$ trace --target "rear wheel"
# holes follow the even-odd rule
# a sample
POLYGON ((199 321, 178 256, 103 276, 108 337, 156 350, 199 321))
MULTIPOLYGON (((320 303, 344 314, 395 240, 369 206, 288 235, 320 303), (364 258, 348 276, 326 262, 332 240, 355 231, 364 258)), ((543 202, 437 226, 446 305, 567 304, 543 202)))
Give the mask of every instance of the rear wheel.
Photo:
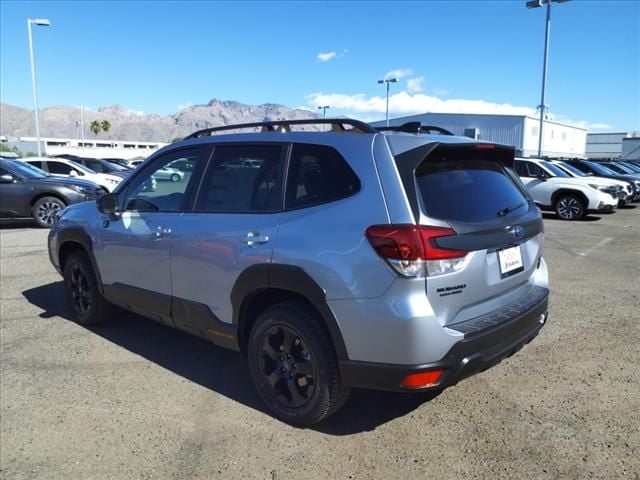
POLYGON ((35 202, 32 212, 32 215, 38 226, 45 228, 49 228, 53 226, 56 220, 56 214, 61 210, 65 208, 66 204, 61 200, 55 197, 49 196, 41 198, 35 202))
POLYGON ((340 379, 336 355, 329 335, 317 314, 305 305, 293 302, 286 302, 270 307, 260 314, 251 331, 248 346, 248 357, 251 376, 260 396, 272 412, 283 421, 300 426, 309 426, 321 421, 337 411, 347 399, 350 389, 342 384, 340 379))
POLYGON ((180 176, 177 174, 172 174, 170 178, 172 182, 178 182, 180 180, 180 176))
POLYGON ((77 252, 70 255, 64 265, 63 273, 66 299, 70 308, 72 319, 81 325, 94 325, 108 320, 113 312, 113 306, 103 298, 99 290, 96 278, 90 260, 84 252, 77 252))
POLYGON ((582 218, 586 212, 585 206, 583 200, 575 194, 567 193, 565 194, 561 194, 557 199, 555 205, 555 211, 560 218, 564 220, 576 220, 582 218))

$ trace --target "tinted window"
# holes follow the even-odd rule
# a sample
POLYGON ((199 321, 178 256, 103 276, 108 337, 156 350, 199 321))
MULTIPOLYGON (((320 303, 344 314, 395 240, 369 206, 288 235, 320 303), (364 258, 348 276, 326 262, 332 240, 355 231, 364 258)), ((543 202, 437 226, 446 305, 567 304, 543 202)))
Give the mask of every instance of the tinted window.
POLYGON ((360 183, 358 178, 342 156, 337 151, 330 147, 311 145, 294 145, 291 158, 288 176, 286 199, 286 209, 300 208, 338 200, 352 195, 360 190, 360 183))
POLYGON ((283 147, 279 145, 221 145, 215 147, 214 153, 200 191, 195 207, 197 211, 221 213, 243 213, 272 212, 281 210, 282 197, 283 147))
POLYGON ((86 160, 86 162, 85 166, 95 171, 95 172, 104 173, 107 171, 101 163, 95 160, 86 160))
POLYGON ((190 173, 185 175, 177 181, 173 181, 170 176, 161 174, 167 164, 180 158, 189 158, 196 165, 199 161, 204 161, 207 150, 206 148, 194 148, 168 153, 155 159, 151 164, 147 165, 141 173, 137 175, 128 189, 124 204, 126 210, 137 211, 155 211, 170 212, 181 211, 186 209, 187 191, 197 179, 190 173))
POLYGON ((48 169, 50 173, 55 174, 69 175, 72 169, 69 165, 59 162, 51 161, 50 162, 46 162, 48 169))
POLYGON ((525 177, 529 176, 528 174, 526 162, 518 161, 515 162, 515 167, 517 174, 521 177, 525 177))
POLYGON ((502 166, 496 162, 479 160, 471 161, 445 161, 436 162, 426 161, 419 166, 416 172, 416 178, 426 214, 433 218, 455 221, 470 222, 479 222, 498 218, 505 208, 511 210, 510 214, 521 213, 527 206, 527 199, 508 176, 502 166))
POLYGON ((561 177, 565 178, 570 176, 553 164, 547 161, 541 161, 541 162, 554 176, 561 177))

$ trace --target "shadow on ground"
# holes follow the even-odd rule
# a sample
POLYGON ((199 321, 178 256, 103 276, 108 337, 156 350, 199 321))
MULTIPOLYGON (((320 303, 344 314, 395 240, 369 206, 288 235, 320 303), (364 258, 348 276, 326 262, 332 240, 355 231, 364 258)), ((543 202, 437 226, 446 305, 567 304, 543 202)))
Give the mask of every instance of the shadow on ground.
MULTIPOLYGON (((189 380, 247 406, 268 414, 254 389, 245 359, 241 354, 220 348, 204 340, 128 312, 120 311, 119 316, 103 326, 86 328, 92 332, 115 344, 147 359, 189 380)), ((346 435, 372 430, 385 423, 409 413, 438 394, 404 394, 359 390, 353 390, 350 398, 343 409, 312 429, 331 435, 346 435)), ((64 287, 61 281, 23 291, 23 295, 30 303, 42 309, 41 318, 51 318, 57 316, 69 320, 70 316, 64 298, 64 287)))
POLYGON ((24 229, 28 228, 39 229, 36 223, 33 219, 0 219, 0 230, 19 229, 24 229))
MULTIPOLYGON (((594 222, 599 221, 603 218, 600 216, 596 216, 591 214, 587 214, 582 218, 578 220, 573 220, 576 222, 594 222)), ((568 220, 563 220, 554 213, 543 212, 542 215, 544 220, 555 220, 561 222, 565 222, 568 220)), ((605 215, 609 215, 611 213, 605 213, 605 215)))

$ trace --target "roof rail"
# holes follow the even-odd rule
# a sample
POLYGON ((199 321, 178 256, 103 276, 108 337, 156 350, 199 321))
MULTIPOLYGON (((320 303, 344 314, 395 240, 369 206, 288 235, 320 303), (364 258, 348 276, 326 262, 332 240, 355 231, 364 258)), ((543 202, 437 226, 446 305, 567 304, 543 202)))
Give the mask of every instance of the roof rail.
POLYGON ((389 126, 375 127, 379 131, 395 131, 409 133, 418 133, 435 134, 448 135, 452 136, 454 134, 449 131, 443 128, 436 126, 427 125, 423 125, 419 122, 408 122, 398 126, 389 126))
POLYGON ((185 140, 207 136, 211 136, 212 133, 223 131, 251 128, 260 128, 262 132, 290 132, 292 125, 330 125, 333 132, 377 133, 379 131, 366 123, 361 121, 349 119, 302 119, 300 120, 284 120, 238 124, 207 128, 195 132, 186 137, 185 140), (351 125, 351 129, 344 128, 351 125))

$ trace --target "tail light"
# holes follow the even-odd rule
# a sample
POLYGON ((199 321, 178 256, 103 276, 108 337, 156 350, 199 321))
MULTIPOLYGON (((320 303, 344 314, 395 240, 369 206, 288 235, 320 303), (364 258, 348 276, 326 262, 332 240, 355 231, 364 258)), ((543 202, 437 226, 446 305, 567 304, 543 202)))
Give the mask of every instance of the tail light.
POLYGON ((413 225, 373 225, 366 230, 366 235, 374 250, 400 274, 407 277, 423 277, 440 275, 457 271, 461 269, 464 263, 464 258, 468 252, 459 250, 446 249, 436 245, 436 239, 442 237, 456 235, 454 229, 443 227, 413 225))

